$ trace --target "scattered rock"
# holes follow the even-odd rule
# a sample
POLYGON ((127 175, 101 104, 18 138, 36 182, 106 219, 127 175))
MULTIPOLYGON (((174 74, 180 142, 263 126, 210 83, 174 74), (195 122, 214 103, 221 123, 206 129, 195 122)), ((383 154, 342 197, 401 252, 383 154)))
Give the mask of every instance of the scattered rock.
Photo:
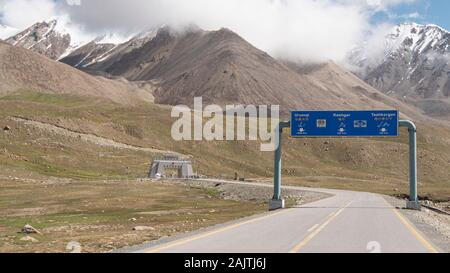
POLYGON ((156 230, 152 227, 146 226, 137 226, 132 229, 135 231, 151 231, 156 230))
POLYGON ((25 225, 22 229, 22 233, 27 234, 43 234, 40 231, 30 225, 26 224, 28 225, 25 225))
POLYGON ((133 218, 129 219, 129 221, 136 222, 138 220, 136 218, 133 218))
POLYGON ((100 247, 114 250, 117 248, 114 246, 114 242, 109 242, 105 244, 100 247))
POLYGON ((8 126, 6 126, 2 129, 5 131, 9 131, 12 129, 8 126))
POLYGON ((32 243, 36 243, 40 241, 30 236, 26 236, 22 238, 21 237, 20 241, 30 242, 32 243))

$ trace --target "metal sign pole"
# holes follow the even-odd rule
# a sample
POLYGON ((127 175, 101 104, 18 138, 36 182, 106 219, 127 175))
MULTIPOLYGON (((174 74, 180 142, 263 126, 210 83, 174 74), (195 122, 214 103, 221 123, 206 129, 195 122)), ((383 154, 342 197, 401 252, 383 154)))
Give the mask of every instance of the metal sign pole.
POLYGON ((420 210, 421 208, 419 201, 418 195, 417 168, 417 128, 415 124, 411 121, 406 120, 402 120, 399 122, 399 126, 408 128, 409 136, 409 168, 410 190, 410 197, 407 203, 407 209, 420 210))
POLYGON ((281 197, 281 180, 282 172, 281 174, 282 156, 282 133, 285 128, 290 128, 290 122, 280 122, 276 130, 276 136, 278 139, 278 146, 275 151, 274 170, 274 194, 273 198, 269 203, 269 210, 275 210, 285 208, 285 201, 281 197))

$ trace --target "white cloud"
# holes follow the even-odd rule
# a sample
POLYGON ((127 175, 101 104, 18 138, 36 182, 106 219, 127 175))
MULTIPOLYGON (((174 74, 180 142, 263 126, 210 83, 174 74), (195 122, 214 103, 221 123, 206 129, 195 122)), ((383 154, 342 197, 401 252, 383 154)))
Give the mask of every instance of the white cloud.
MULTIPOLYGON (((391 7, 396 6, 400 4, 405 4, 416 2, 419 0, 360 0, 360 2, 365 2, 367 6, 375 10, 376 11, 386 11, 390 9, 391 7)), ((352 0, 348 0, 350 1, 352 0)))
POLYGON ((421 15, 417 12, 412 12, 414 13, 410 13, 406 15, 408 17, 406 18, 412 19, 416 19, 421 18, 421 15))
POLYGON ((362 43, 352 50, 355 50, 359 52, 352 52, 351 56, 347 57, 354 57, 358 58, 353 60, 347 59, 343 62, 343 65, 352 71, 357 71, 360 73, 364 74, 370 69, 374 67, 379 65, 384 59, 386 51, 386 38, 388 34, 392 33, 393 29, 394 29, 392 25, 388 24, 381 24, 371 28, 369 33, 367 33, 364 43, 362 43), (362 61, 364 63, 358 63, 362 61), (360 64, 363 67, 359 67, 360 64))
POLYGON ((52 17, 57 13, 56 6, 56 2, 49 0, 2 0, 2 3, 0 4, 1 12, 1 20, 3 24, 17 28, 22 29, 27 27, 36 22, 40 21, 47 20, 52 17))
POLYGON ((351 4, 333 0, 192 0, 188 1, 180 0, 130 0, 126 2, 119 0, 109 0, 106 6, 103 0, 84 1, 80 7, 72 7, 68 8, 74 20, 85 23, 98 32, 109 28, 117 28, 126 31, 133 31, 146 27, 155 27, 165 24, 178 28, 192 23, 208 30, 213 30, 225 27, 232 29, 256 46, 278 57, 307 61, 339 60, 343 58, 349 48, 360 40, 361 36, 368 27, 368 15, 366 6, 351 4), (102 10, 102 15, 91 11, 102 10))
POLYGON ((419 12, 414 12, 410 13, 400 14, 395 13, 387 12, 387 16, 388 15, 390 19, 402 19, 406 21, 413 20, 414 18, 414 20, 418 19, 423 18, 420 14, 419 12))
POLYGON ((66 3, 70 6, 80 6, 82 2, 80 1, 82 0, 66 0, 66 3))
POLYGON ((12 26, 19 27, 65 13, 69 15, 74 24, 83 26, 91 32, 100 33, 111 30, 121 33, 130 33, 150 27, 155 27, 165 24, 179 28, 191 23, 208 30, 213 30, 225 27, 232 29, 256 46, 278 57, 307 61, 342 60, 350 48, 361 40, 372 27, 369 22, 371 16, 374 12, 387 10, 391 7, 403 3, 416 0, 188 0, 87 0, 81 1, 53 0, 0 0, 4 2, 4 7, 0 7, 3 14, 2 21, 12 26))

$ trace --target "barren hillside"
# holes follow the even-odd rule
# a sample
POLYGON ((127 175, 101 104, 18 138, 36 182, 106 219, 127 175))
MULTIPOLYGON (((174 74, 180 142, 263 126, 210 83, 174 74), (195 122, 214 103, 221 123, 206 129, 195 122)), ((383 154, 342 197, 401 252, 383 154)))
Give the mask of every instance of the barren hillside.
POLYGON ((123 104, 132 104, 142 101, 152 101, 151 87, 148 84, 145 88, 139 83, 130 83, 125 80, 113 80, 92 76, 69 66, 49 59, 44 56, 19 47, 14 47, 3 42, 0 42, 0 96, 4 96, 22 90, 28 90, 37 91, 42 93, 61 94, 76 96, 87 96, 105 98, 123 104))

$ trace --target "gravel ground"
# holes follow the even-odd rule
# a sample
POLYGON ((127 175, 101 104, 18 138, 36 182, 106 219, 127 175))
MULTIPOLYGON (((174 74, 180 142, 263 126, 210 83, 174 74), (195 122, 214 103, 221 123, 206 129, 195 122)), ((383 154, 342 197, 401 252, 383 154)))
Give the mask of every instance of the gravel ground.
MULTIPOLYGON (((183 183, 195 187, 213 188, 217 190, 221 193, 221 197, 226 200, 247 201, 266 203, 273 195, 273 187, 263 187, 250 184, 252 183, 245 184, 239 183, 235 184, 233 183, 202 181, 172 181, 172 183, 183 183)), ((283 189, 283 195, 287 202, 287 205, 293 206, 297 206, 309 203, 329 197, 331 195, 309 191, 295 190, 289 190, 283 189)))
MULTIPOLYGON (((406 210, 402 210, 403 215, 405 215, 425 236, 431 240, 433 244, 437 247, 443 252, 450 253, 450 216, 448 215, 438 213, 423 207, 421 211, 406 210)), ((388 196, 385 196, 385 199, 394 206, 403 208, 405 205, 405 200, 400 199, 388 196)))
POLYGON ((450 202, 439 202, 425 201, 424 203, 425 205, 433 207, 441 210, 448 213, 450 216, 450 202))

